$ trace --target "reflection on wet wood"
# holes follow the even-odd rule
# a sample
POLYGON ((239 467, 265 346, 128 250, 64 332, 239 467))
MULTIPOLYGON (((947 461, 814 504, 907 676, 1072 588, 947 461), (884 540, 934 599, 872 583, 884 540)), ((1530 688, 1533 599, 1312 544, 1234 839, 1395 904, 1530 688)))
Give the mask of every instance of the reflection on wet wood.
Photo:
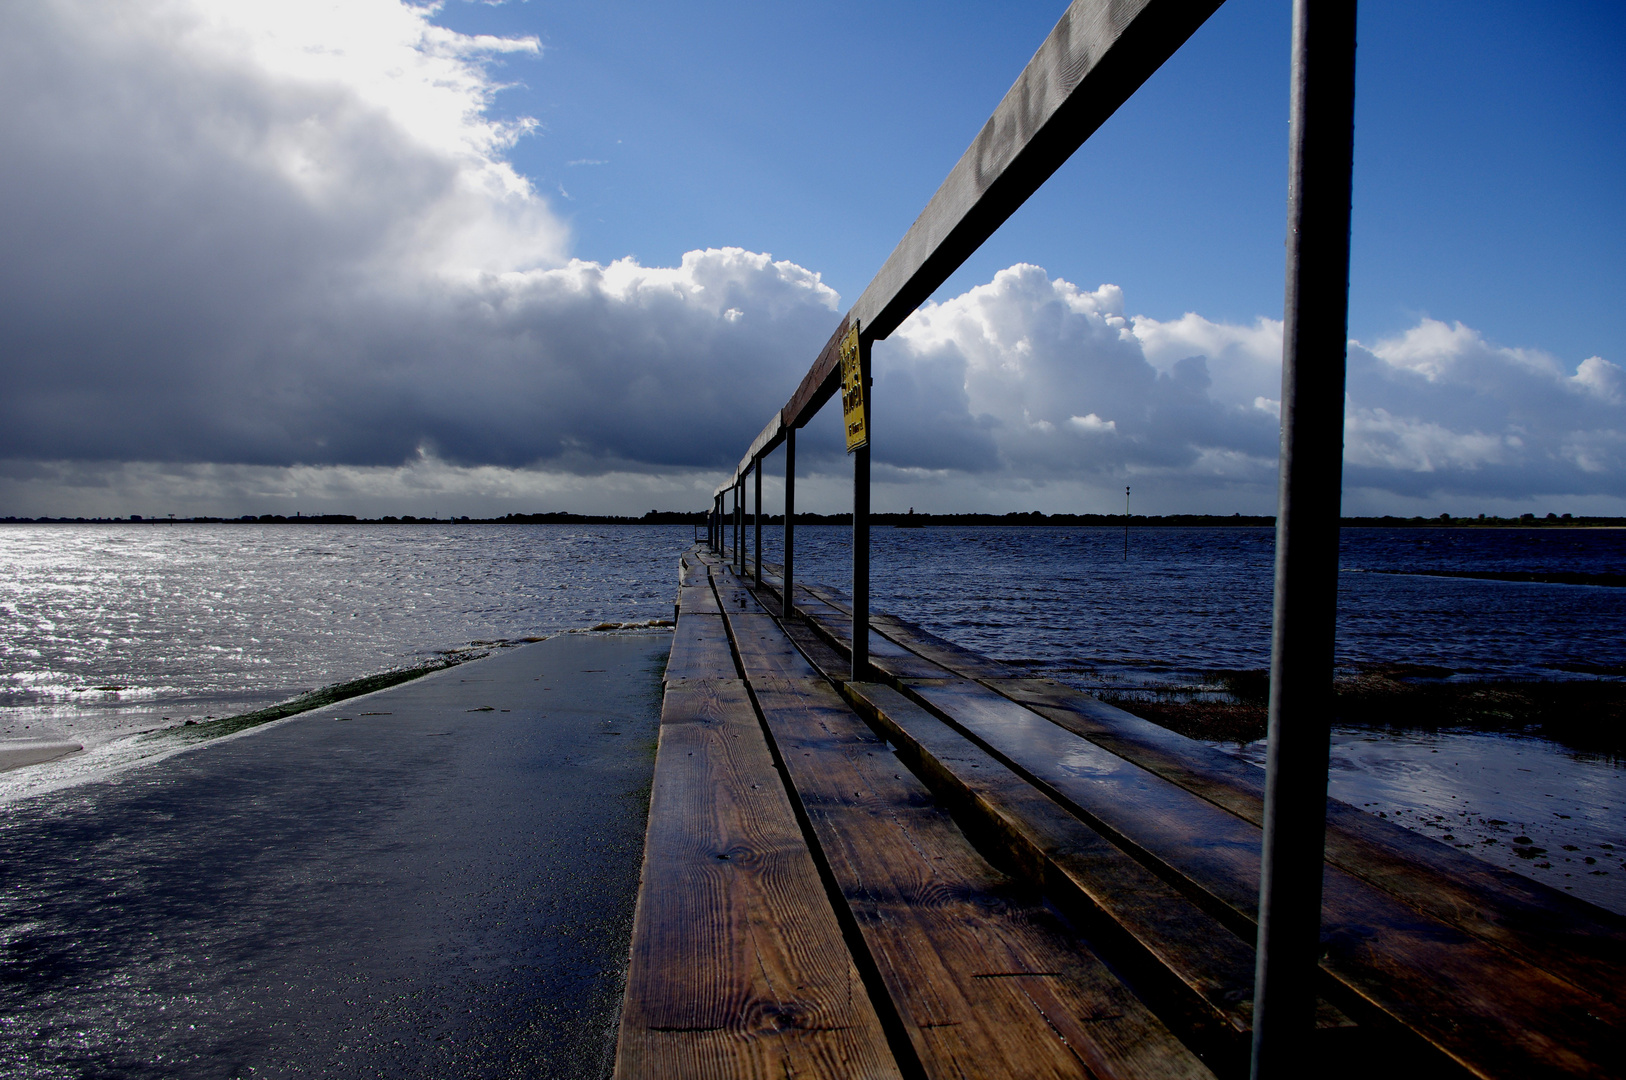
POLYGON ((618 1078, 745 1077, 899 1077, 891 1052, 833 915, 741 680, 709 680, 667 686, 626 994, 623 1005, 615 1074, 618 1078))
MULTIPOLYGON (((799 617, 782 623, 772 572, 759 590, 699 548, 684 556, 667 703, 674 721, 663 733, 648 853, 684 870, 647 866, 628 1001, 643 1001, 624 1033, 619 1075, 679 1075, 653 1047, 678 1046, 670 1061, 712 1061, 699 1075, 759 1075, 761 1069, 968 1077, 1246 1075, 1262 809, 1261 775, 1250 766, 1056 682, 980 657, 893 617, 873 616, 871 652, 878 682, 848 680, 851 618, 839 591, 799 585, 799 617), (804 852, 794 889, 752 882, 719 890, 678 836, 733 835, 739 785, 797 822, 795 845, 780 831, 784 852, 804 852), (823 1022, 769 1023, 763 1016, 824 1016, 840 987, 853 1001, 855 1041, 822 1043, 823 1022), (758 960, 770 990, 727 973, 754 949, 789 958, 758 960), (683 778, 684 800, 661 793, 700 747, 711 764, 683 778), (806 946, 784 918, 810 919, 816 944, 806 946), (725 729, 752 746, 750 761, 718 736, 725 729), (782 1048, 810 1040, 805 1060, 782 1048), (784 907, 797 888, 805 910, 784 907)), ((1328 832, 1317 1072, 1494 1077, 1615 1075, 1626 1014, 1617 1003, 1623 920, 1334 802, 1328 832)))

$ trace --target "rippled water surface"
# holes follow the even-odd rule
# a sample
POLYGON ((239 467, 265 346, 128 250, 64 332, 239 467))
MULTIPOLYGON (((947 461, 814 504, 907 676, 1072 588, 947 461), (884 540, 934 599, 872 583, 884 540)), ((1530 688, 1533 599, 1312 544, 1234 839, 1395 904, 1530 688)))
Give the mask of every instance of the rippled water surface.
MULTIPOLYGON (((874 530, 872 542, 872 595, 875 608, 904 615, 961 644, 1006 660, 1025 660, 1059 674, 1093 673, 1107 680, 1137 681, 1222 668, 1268 667, 1273 547, 1272 529, 1148 529, 1131 532, 1127 559, 1122 531, 1102 528, 935 528, 874 530)), ((1340 663, 1399 662, 1436 665, 1479 677, 1553 677, 1610 669, 1626 674, 1626 589, 1408 575, 1425 570, 1620 573, 1626 570, 1626 530, 1535 530, 1351 529, 1344 532, 1341 555, 1338 655, 1340 663)), ((850 576, 848 531, 835 528, 798 528, 798 576, 844 586, 850 576)), ((765 530, 765 554, 778 559, 777 530, 765 530)))
MULTIPOLYGON (((128 526, 0 526, 0 740, 66 734, 117 768, 134 732, 253 709, 312 688, 423 660, 475 643, 670 615, 679 553, 693 541, 688 526, 128 526)), ((874 530, 873 603, 971 648, 1088 686, 1200 679, 1205 670, 1267 666, 1273 537, 1269 529, 1144 529, 1129 535, 1110 529, 930 527, 874 530)), ((1626 589, 1419 576, 1425 570, 1610 574, 1626 573, 1626 532, 1611 530, 1396 530, 1346 530, 1341 555, 1339 661, 1431 663, 1469 677, 1617 677, 1626 672, 1626 589)), ((1618 844, 1622 780, 1618 764, 1586 759, 1540 740, 1445 732, 1421 749, 1402 736, 1343 733, 1334 792, 1427 831, 1441 826, 1448 809, 1419 795, 1446 749, 1457 770, 1429 788, 1474 794, 1484 820, 1518 821, 1546 858, 1525 860, 1505 844, 1490 855, 1525 872, 1586 878, 1577 891, 1626 910, 1626 866, 1606 864, 1602 844, 1618 844), (1566 810, 1520 817, 1497 801, 1523 777, 1540 798, 1569 799, 1566 810)), ((849 577, 849 529, 804 526, 798 530, 799 577, 844 587, 849 577)), ((84 765, 55 764, 0 772, 0 799, 23 794, 84 765)), ((777 561, 779 528, 768 527, 765 555, 777 561)))
MULTIPOLYGON (((537 635, 599 624, 671 616, 677 555, 692 541, 689 527, 132 525, 128 526, 0 526, 0 739, 64 736, 94 749, 142 730, 249 711, 314 688, 429 659, 472 642, 537 635)), ((0 774, 0 796, 13 789, 44 766, 0 774)))

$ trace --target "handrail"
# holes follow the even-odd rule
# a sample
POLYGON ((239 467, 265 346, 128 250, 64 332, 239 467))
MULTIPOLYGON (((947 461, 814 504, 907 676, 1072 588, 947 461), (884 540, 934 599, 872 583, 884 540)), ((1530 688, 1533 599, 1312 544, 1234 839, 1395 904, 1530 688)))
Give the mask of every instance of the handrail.
MULTIPOLYGON (((1347 318, 1356 0, 1294 0, 1287 273, 1269 732, 1251 1070, 1254 1080, 1296 1075, 1314 1024, 1335 616, 1347 318)), ((781 615, 794 616, 794 436, 841 386, 841 344, 856 323, 859 367, 853 385, 861 389, 864 442, 853 451, 852 679, 869 679, 869 345, 890 335, 1186 41, 1223 0, 1074 0, 821 351, 789 400, 758 433, 731 477, 714 492, 710 533, 714 548, 725 550, 724 503, 730 492, 735 565, 746 574, 745 476, 755 469, 755 577, 762 583, 762 459, 783 442, 787 448, 781 615)))
POLYGON ((884 339, 922 303, 1112 115, 1207 19, 1223 0, 1074 0, 823 348, 785 406, 759 435, 719 494, 733 487, 777 441, 763 441, 771 428, 803 427, 836 392, 840 342, 856 318, 864 343, 884 339))

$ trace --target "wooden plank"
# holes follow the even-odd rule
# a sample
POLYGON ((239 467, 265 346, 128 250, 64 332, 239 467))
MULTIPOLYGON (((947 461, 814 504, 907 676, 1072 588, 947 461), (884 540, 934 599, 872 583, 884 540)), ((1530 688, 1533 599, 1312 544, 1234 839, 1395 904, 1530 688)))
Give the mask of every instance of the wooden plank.
POLYGON ((746 678, 753 681, 762 678, 815 678, 818 674, 770 614, 732 615, 728 621, 736 651, 746 678))
POLYGON ((722 616, 717 614, 680 613, 674 629, 673 643, 665 674, 665 680, 669 688, 674 681, 697 679, 732 679, 738 676, 722 616))
POLYGON ((983 860, 929 793, 822 679, 753 679, 753 692, 837 886, 848 905, 927 1077, 1199 1077, 1211 1074, 1088 948, 1076 943, 1041 902, 983 860))
POLYGON ((788 428, 804 426, 834 394, 839 384, 840 344, 849 331, 851 315, 844 317, 780 413, 783 425, 788 428))
POLYGON ((900 1077, 881 1027, 844 940, 742 682, 727 679, 668 687, 663 707, 649 822, 614 1075, 623 1080, 741 1077, 900 1077))
POLYGON ((716 591, 720 610, 730 614, 754 614, 763 613, 763 609, 752 592, 742 580, 735 575, 732 569, 724 568, 714 571, 713 584, 716 591))
POLYGON ((850 659, 833 648, 827 639, 818 633, 805 621, 798 619, 781 623, 781 628, 820 673, 828 679, 838 679, 850 676, 850 659))
POLYGON ((776 412, 752 442, 737 467, 733 477, 736 481, 754 466, 757 459, 775 449, 785 439, 781 412, 776 412))
MULTIPOLYGON (((1369 814, 1336 799, 1328 799, 1326 861, 1416 907, 1596 994, 1614 994, 1626 965, 1626 919, 1369 814)), ((982 679, 982 683, 1068 729, 1259 826, 1263 819, 1263 771, 1050 679, 982 679)))
POLYGON ((978 825, 979 848, 1007 852, 1007 867, 1046 890, 1091 932, 1091 938, 1117 966, 1173 1006, 1187 1040, 1229 1061, 1232 1071, 1241 1071, 1250 1024, 1254 958, 1252 946, 987 753, 891 687, 875 683, 847 683, 844 693, 877 730, 897 747, 899 755, 939 798, 978 825))
POLYGON ((784 427, 803 427, 836 391, 840 342, 855 318, 866 340, 885 339, 1061 165, 1217 9, 1220 0, 1074 0, 1065 13, 827 343, 779 415, 784 427))
POLYGON ((978 679, 1005 678, 1019 675, 1016 669, 957 645, 891 615, 872 614, 872 626, 891 639, 959 676, 978 679))
POLYGON ((680 618, 683 614, 721 614, 714 594, 708 579, 700 578, 697 584, 679 586, 678 605, 680 618))
MULTIPOLYGON (((931 679, 949 677, 952 673, 891 640, 872 628, 869 637, 871 665, 890 679, 931 679)), ((816 598, 803 609, 797 609, 836 651, 850 658, 852 639, 852 625, 850 615, 816 598)), ((838 671, 825 671, 826 676, 839 679, 846 677, 838 671)))
MULTIPOLYGON (((1443 922, 1430 918, 1341 870, 1327 868, 1324 889, 1324 970, 1356 997, 1481 1076, 1602 1076, 1605 1063, 1618 1061, 1626 1012, 1615 1000, 1591 994, 1443 922)), ((1259 887, 1260 832, 1253 825, 969 680, 910 685, 909 692, 1029 781, 1034 783, 1244 935, 1250 933, 1259 887)))

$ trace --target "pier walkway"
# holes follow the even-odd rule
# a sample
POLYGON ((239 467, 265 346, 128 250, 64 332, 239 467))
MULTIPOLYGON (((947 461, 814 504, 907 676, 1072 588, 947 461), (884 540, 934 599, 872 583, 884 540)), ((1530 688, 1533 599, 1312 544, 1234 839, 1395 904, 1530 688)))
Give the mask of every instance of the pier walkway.
MULTIPOLYGON (((771 566, 757 585, 707 547, 684 554, 616 1071, 617 1077, 1236 1077, 1248 1075, 1264 796, 1262 771, 1056 682, 1008 668, 878 612, 869 619, 870 680, 851 681, 851 607, 842 593, 798 582, 789 619, 771 566)), ((1626 920, 1329 799, 1316 1024, 1304 1076, 1620 1077, 1626 1067, 1626 1016, 1618 986, 1626 965, 1626 920)))
POLYGON ((609 1072, 640 861, 667 635, 560 635, 310 712, 104 779, 8 805, 0 815, 0 1075, 10 1080, 101 1078, 397 1077, 406 1080, 504 1076, 599 1080, 609 1072))

